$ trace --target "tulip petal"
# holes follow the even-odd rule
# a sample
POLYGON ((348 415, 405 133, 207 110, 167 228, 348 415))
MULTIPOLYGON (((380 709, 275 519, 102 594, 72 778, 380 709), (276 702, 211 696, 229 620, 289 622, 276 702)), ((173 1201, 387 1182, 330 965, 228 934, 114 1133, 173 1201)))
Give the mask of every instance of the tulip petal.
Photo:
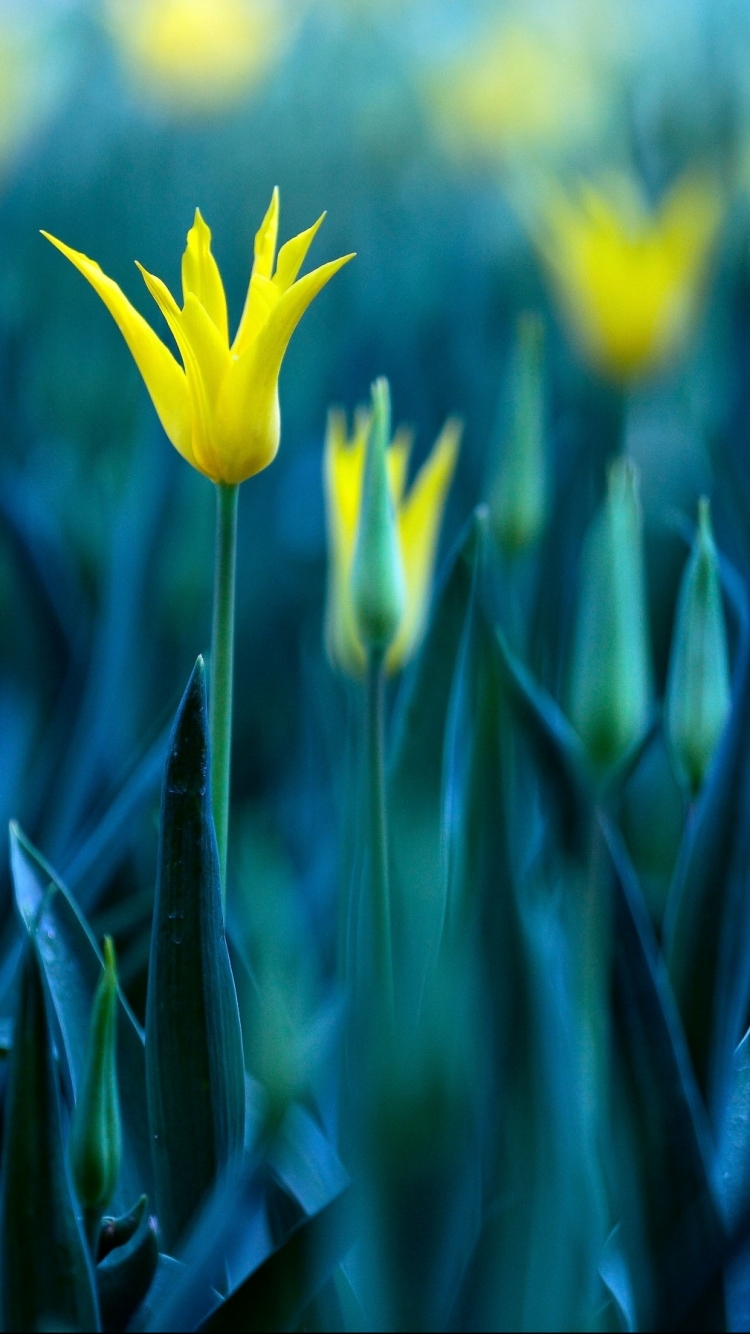
POLYGON ((83 274, 103 301, 119 328, 140 372, 166 434, 173 445, 189 463, 195 466, 192 447, 190 401, 185 374, 171 352, 137 310, 133 307, 117 284, 104 273, 96 262, 61 242, 46 232, 41 232, 83 274))
POLYGON ((326 215, 325 211, 312 226, 288 241, 282 246, 279 252, 275 275, 273 280, 280 292, 285 292, 294 282, 304 261, 310 246, 326 215))
POLYGON ((369 429, 370 413, 362 414, 356 422, 351 444, 347 438, 345 414, 333 410, 329 415, 324 452, 324 482, 330 551, 325 638, 330 661, 356 677, 364 671, 365 655, 357 634, 350 584, 363 482, 366 440, 369 429))
POLYGON ((401 503, 405 488, 410 454, 413 441, 413 434, 408 428, 399 427, 394 436, 388 451, 387 460, 388 476, 394 506, 397 510, 401 503))
POLYGON ((253 362, 251 374, 254 380, 267 386, 276 383, 285 351, 298 322, 310 304, 336 272, 353 258, 353 253, 323 265, 301 278, 283 293, 271 311, 254 344, 246 355, 248 363, 253 362))
POLYGON ((193 294, 204 308, 228 347, 228 321, 226 297, 218 266, 211 250, 211 231, 196 208, 194 223, 187 235, 187 244, 182 260, 183 303, 187 303, 188 295, 193 294))
POLYGON ((279 210, 279 194, 278 187, 274 187, 269 207, 255 238, 253 272, 268 278, 272 277, 278 232, 279 210))
POLYGON ((231 365, 222 385, 218 414, 218 432, 225 450, 225 457, 232 460, 232 474, 223 480, 234 482, 243 480, 267 466, 275 455, 279 441, 278 379, 282 360, 292 334, 304 311, 327 282, 354 255, 349 255, 324 265, 306 275, 280 296, 254 341, 231 365))
POLYGON ((277 242, 279 211, 279 196, 278 187, 274 187, 270 204, 262 223, 255 237, 253 269, 239 326, 234 341, 233 350, 237 356, 249 346, 262 322, 261 313, 266 311, 269 299, 264 284, 271 283, 277 242))
POLYGON ((406 602, 400 628, 386 657, 386 668, 393 672, 412 654, 423 632, 426 621, 439 532, 445 501, 455 468, 462 428, 457 419, 448 419, 429 456, 420 470, 398 514, 399 531, 406 588, 406 602))
POLYGON ((174 337, 184 364, 192 414, 192 453, 194 466, 215 481, 222 481, 220 461, 213 443, 213 418, 200 364, 183 319, 183 315, 165 284, 138 264, 139 268, 150 293, 160 308, 174 337))
POLYGON ((279 298, 279 291, 274 281, 261 275, 254 273, 251 278, 243 316, 232 347, 232 352, 235 357, 241 356, 250 346, 267 320, 271 311, 279 298))

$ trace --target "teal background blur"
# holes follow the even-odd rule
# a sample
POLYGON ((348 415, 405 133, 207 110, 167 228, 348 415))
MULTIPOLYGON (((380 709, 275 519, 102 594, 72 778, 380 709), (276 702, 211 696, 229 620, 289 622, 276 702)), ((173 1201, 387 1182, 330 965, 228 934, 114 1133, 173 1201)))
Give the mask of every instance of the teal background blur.
MULTIPOLYGON (((690 511, 720 458, 735 479, 734 499, 741 512, 749 421, 746 191, 750 92, 750 4, 711 0, 639 5, 484 5, 466 0, 278 5, 274 11, 284 34, 277 51, 232 94, 174 100, 156 80, 146 85, 114 36, 110 12, 92 3, 0 0, 0 820, 14 815, 118 941, 124 979, 138 1005, 147 955, 163 736, 197 653, 209 650, 214 498, 211 485, 184 463, 166 441, 119 331, 90 287, 38 234, 42 227, 96 259, 162 333, 164 328, 132 262, 137 259, 179 292, 179 261, 196 205, 209 221, 235 327, 251 267, 253 238, 275 183, 281 188, 281 241, 329 211, 311 256, 315 264, 355 249, 358 258, 320 295, 293 338, 281 375, 282 445, 273 467, 243 486, 240 499, 232 875, 305 907, 292 951, 314 937, 325 968, 333 939, 339 751, 357 708, 357 691, 334 681, 321 649, 326 552, 321 472, 323 432, 329 404, 355 408, 377 374, 391 378, 395 418, 416 429, 415 460, 421 460, 449 412, 464 418, 465 441, 445 520, 442 551, 488 486, 502 429, 505 371, 516 313, 529 305, 545 310, 550 324, 550 452, 556 460, 595 432, 602 389, 568 347, 548 303, 540 273, 512 203, 519 182, 544 169, 569 177, 616 168, 634 170, 653 199, 687 165, 708 163, 721 175, 731 201, 703 329, 687 362, 665 382, 645 389, 630 410, 631 449, 643 467, 647 520, 690 511), (560 103, 545 120, 516 118, 490 129, 463 125, 454 82, 503 23, 529 23, 561 60, 560 103), (581 68, 591 75, 591 98, 584 110, 574 95, 581 68)), ((717 516, 723 543, 747 566, 743 512, 717 516)), ((671 607, 680 558, 662 576, 664 607, 671 607)), ((669 618, 658 606, 657 652, 666 658, 669 618)), ((497 80, 513 78, 500 59, 497 80)))

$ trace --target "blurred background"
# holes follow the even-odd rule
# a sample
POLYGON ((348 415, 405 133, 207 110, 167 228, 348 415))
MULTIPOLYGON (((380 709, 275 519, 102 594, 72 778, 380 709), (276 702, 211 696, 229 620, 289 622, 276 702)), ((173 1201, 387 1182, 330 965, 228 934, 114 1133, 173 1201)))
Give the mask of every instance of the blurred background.
MULTIPOLYGON (((547 330, 548 443, 552 497, 560 468, 582 445, 596 451, 598 426, 622 391, 586 354, 558 305, 536 226, 552 189, 628 178, 645 209, 656 207, 686 172, 710 179, 718 218, 700 306, 679 356, 627 384, 624 430, 640 469, 650 542, 693 510, 718 468, 732 474, 716 524, 722 545, 746 568, 744 494, 750 495, 750 268, 747 197, 750 180, 750 4, 745 0, 377 0, 0 0, 0 823, 13 815, 74 888, 99 931, 115 932, 125 987, 142 1013, 164 736, 196 655, 210 646, 214 489, 168 445, 121 335, 89 286, 38 234, 42 227, 98 261, 161 333, 164 328, 133 263, 136 258, 178 292, 180 254, 197 205, 210 225, 235 327, 242 309, 256 231, 276 183, 281 195, 281 241, 329 211, 310 261, 317 263, 355 249, 358 257, 314 303, 291 344, 281 376, 282 445, 276 462, 241 491, 231 874, 234 885, 252 884, 252 922, 276 923, 282 973, 303 958, 331 966, 337 876, 335 851, 346 722, 357 716, 357 689, 336 679, 322 649, 327 540, 320 466, 327 408, 365 402, 375 375, 390 377, 395 417, 415 430, 414 461, 421 462, 449 413, 462 417, 466 432, 442 534, 443 555, 477 501, 490 494, 507 419, 508 369, 517 315, 528 308, 542 312, 547 330)), ((662 681, 683 548, 652 584, 656 670, 662 681)), ((1 907, 7 923, 10 896, 3 865, 1 907)))

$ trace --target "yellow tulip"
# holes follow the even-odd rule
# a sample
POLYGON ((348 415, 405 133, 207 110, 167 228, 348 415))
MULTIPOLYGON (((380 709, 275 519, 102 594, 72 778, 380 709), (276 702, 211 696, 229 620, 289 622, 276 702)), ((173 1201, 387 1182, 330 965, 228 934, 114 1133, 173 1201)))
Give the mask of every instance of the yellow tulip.
MULTIPOLYGON (((398 629, 385 657, 386 670, 392 673, 400 669, 416 651, 426 624, 442 513, 456 462, 462 427, 456 419, 449 419, 406 495, 405 491, 412 434, 400 427, 387 451, 388 476, 395 510, 405 589, 404 608, 398 629)), ((329 415, 324 452, 324 485, 326 500, 329 549, 329 579, 326 628, 326 646, 331 661, 350 675, 361 676, 366 668, 366 653, 357 633, 351 590, 351 580, 359 520, 370 412, 362 407, 356 411, 352 436, 348 437, 345 413, 333 409, 329 415)))
POLYGON ((628 382, 672 361, 683 348, 697 320, 710 257, 722 213, 719 189, 707 178, 689 174, 678 181, 657 210, 649 210, 632 181, 617 179, 606 192, 585 184, 574 199, 560 191, 549 194, 542 208, 542 222, 536 233, 541 253, 548 267, 564 313, 585 356, 614 380, 628 382))
POLYGON ((597 83, 589 54, 557 33, 538 32, 521 17, 486 27, 469 49, 434 79, 428 89, 443 139, 454 152, 504 157, 520 151, 549 150, 589 137, 601 118, 602 90, 597 83))
POLYGON ((134 82, 145 92, 177 109, 207 109, 223 106, 244 95, 280 55, 294 28, 286 9, 276 0, 108 0, 107 13, 108 25, 134 82))
POLYGON ((323 218, 280 248, 274 272, 278 223, 278 192, 275 188, 267 213, 255 239, 254 263, 243 314, 233 344, 229 344, 227 306, 221 277, 210 247, 211 233, 197 209, 182 261, 183 309, 179 307, 164 283, 138 265, 149 291, 165 318, 181 356, 182 366, 113 280, 106 276, 96 263, 43 231, 45 235, 85 276, 103 300, 122 333, 143 378, 169 440, 192 466, 215 482, 234 486, 263 469, 275 458, 280 438, 278 379, 283 357, 294 329, 309 304, 331 278, 353 255, 327 263, 298 279, 297 274, 323 218))

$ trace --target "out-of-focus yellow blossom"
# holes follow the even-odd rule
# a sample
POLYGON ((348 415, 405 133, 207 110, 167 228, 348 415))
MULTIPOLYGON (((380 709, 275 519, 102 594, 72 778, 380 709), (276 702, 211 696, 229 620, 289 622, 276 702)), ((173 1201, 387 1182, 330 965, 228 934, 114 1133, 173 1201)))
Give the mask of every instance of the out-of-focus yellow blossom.
POLYGON ((45 236, 80 270, 101 297, 121 331, 144 380, 167 436, 189 463, 216 483, 237 484, 265 468, 275 458, 280 438, 278 379, 283 358, 294 328, 315 296, 352 255, 328 262, 297 280, 297 275, 323 218, 280 248, 275 266, 279 208, 278 189, 274 189, 271 203, 255 239, 254 263, 243 314, 233 344, 229 345, 227 303, 219 270, 210 248, 211 233, 197 209, 182 261, 183 309, 179 307, 164 283, 138 265, 150 292, 166 320, 181 355, 183 366, 98 264, 44 232, 45 236))
POLYGON ((657 210, 649 209, 634 183, 626 177, 613 179, 606 191, 589 184, 582 185, 574 198, 560 190, 549 191, 541 208, 542 220, 536 231, 539 247, 551 275, 562 309, 582 350, 589 360, 614 380, 629 381, 661 367, 679 354, 695 325, 701 303, 710 257, 722 214, 722 201, 717 185, 705 176, 685 175, 673 187, 657 210))
MULTIPOLYGON (((441 519, 457 457, 462 427, 458 421, 448 419, 430 454, 405 495, 412 433, 400 427, 387 451, 388 475, 396 516, 405 587, 404 610, 398 630, 386 654, 385 667, 391 673, 400 669, 416 651, 426 625, 441 519)), ((361 501, 367 441, 371 418, 369 410, 360 407, 355 414, 353 433, 349 439, 345 414, 337 409, 329 413, 324 452, 324 486, 326 499, 329 551, 329 576, 326 624, 326 646, 331 661, 350 675, 362 676, 366 665, 366 655, 357 633, 350 589, 361 501)))
POLYGON ((66 88, 72 66, 64 41, 57 39, 50 19, 18 6, 11 12, 4 12, 0 2, 0 166, 4 166, 24 144, 39 125, 51 112, 66 88))
POLYGON ((288 11, 278 0, 108 0, 109 27, 134 81, 157 99, 185 109, 220 107, 243 95, 280 55, 293 30, 288 11))
POLYGON ((432 101, 443 137, 456 150, 502 157, 515 151, 540 148, 546 151, 581 138, 596 122, 601 106, 601 89, 587 54, 572 44, 556 40, 555 35, 534 28, 518 17, 490 29, 432 83, 432 101))

